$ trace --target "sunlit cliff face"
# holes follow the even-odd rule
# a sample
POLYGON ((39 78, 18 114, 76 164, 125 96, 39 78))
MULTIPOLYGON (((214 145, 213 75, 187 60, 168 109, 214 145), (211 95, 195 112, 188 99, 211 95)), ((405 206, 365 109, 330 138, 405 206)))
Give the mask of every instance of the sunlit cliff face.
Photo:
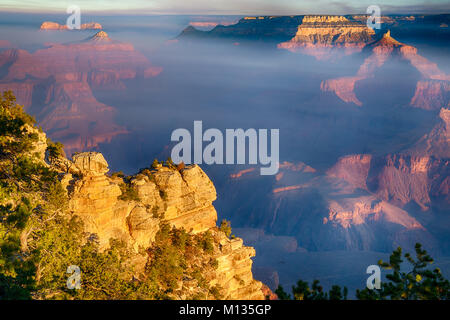
POLYGON ((373 41, 375 33, 373 29, 368 28, 365 24, 354 21, 350 21, 346 18, 341 16, 312 16, 303 18, 302 24, 298 26, 297 34, 290 41, 278 44, 279 48, 314 56, 317 60, 335 59, 339 56, 344 55, 349 55, 361 51, 364 46, 373 41))

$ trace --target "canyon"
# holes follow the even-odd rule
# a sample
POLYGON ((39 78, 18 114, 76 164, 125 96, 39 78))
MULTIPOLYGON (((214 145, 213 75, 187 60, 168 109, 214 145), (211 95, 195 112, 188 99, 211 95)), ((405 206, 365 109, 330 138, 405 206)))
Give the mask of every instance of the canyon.
POLYGON ((146 57, 134 49, 133 45, 112 40, 105 31, 100 31, 93 36, 78 42, 63 44, 52 44, 33 53, 20 49, 9 49, 0 53, 0 66, 6 71, 0 81, 0 90, 13 90, 16 95, 18 103, 24 105, 26 110, 35 115, 42 127, 47 130, 52 138, 65 143, 67 153, 70 154, 76 151, 96 149, 99 144, 110 141, 114 136, 127 133, 126 129, 115 122, 115 109, 98 101, 93 94, 93 90, 125 90, 124 80, 130 79, 154 77, 161 73, 162 69, 151 64, 146 57))
MULTIPOLYGON (((20 49, 7 42, 0 42, 4 50, 0 51, 0 90, 12 89, 28 112, 33 113, 52 139, 65 142, 67 155, 77 151, 97 150, 102 152, 115 170, 129 171, 146 166, 151 157, 166 158, 170 155, 170 132, 201 120, 214 128, 280 128, 280 170, 275 176, 261 177, 257 166, 188 167, 181 172, 163 167, 133 176, 130 182, 140 201, 122 201, 122 179, 107 174, 107 161, 98 153, 81 153, 64 162, 69 169, 61 169, 71 202, 71 210, 82 216, 90 231, 99 234, 102 246, 107 247, 109 237, 121 238, 135 248, 151 245, 162 214, 174 226, 187 228, 197 235, 210 230, 222 245, 235 247, 225 259, 218 245, 216 253, 225 271, 234 258, 247 286, 239 287, 231 270, 222 283, 229 297, 260 296, 259 284, 251 281, 250 276, 275 289, 278 283, 289 286, 304 275, 297 270, 309 270, 307 281, 323 275, 326 283, 331 277, 351 277, 347 271, 363 274, 367 265, 376 263, 380 256, 400 246, 407 251, 413 250, 415 242, 421 242, 433 255, 446 256, 450 254, 448 212, 450 203, 449 156, 449 89, 448 62, 442 53, 448 46, 448 33, 440 25, 448 20, 448 16, 382 16, 382 30, 367 29, 364 15, 340 16, 251 16, 242 18, 236 23, 193 23, 157 51, 147 49, 145 57, 130 44, 113 40, 114 35, 135 37, 135 29, 128 33, 118 27, 111 37, 102 31, 83 41, 47 45, 36 50, 20 49), (243 239, 235 242, 214 232, 217 216, 231 220, 234 234, 243 239), (144 79, 155 78, 155 87, 148 87, 144 79), (339 272, 332 268, 336 263, 343 266, 339 272), (202 32, 196 28, 213 28, 202 32), (215 188, 205 173, 213 179, 215 188), (321 274, 314 273, 329 268, 321 274)), ((75 35, 82 32, 39 32, 51 38, 54 34, 75 35)), ((135 42, 135 47, 143 47, 144 32, 135 42)))
MULTIPOLYGON (((432 113, 433 127, 419 139, 403 145, 386 154, 342 154, 335 164, 326 168, 314 168, 314 163, 286 162, 280 164, 280 172, 271 179, 257 178, 254 167, 248 166, 231 172, 228 182, 224 184, 228 190, 225 208, 231 210, 230 217, 242 230, 245 239, 252 239, 251 232, 266 232, 275 236, 273 242, 284 241, 277 237, 293 237, 301 250, 314 251, 341 250, 352 251, 358 250, 387 252, 399 246, 411 250, 417 240, 440 253, 448 247, 437 245, 446 241, 443 233, 435 231, 435 225, 448 208, 448 160, 450 147, 448 134, 449 86, 449 76, 438 68, 437 64, 418 54, 418 49, 394 39, 388 29, 376 33, 365 25, 364 17, 350 16, 303 16, 291 24, 297 23, 297 33, 288 40, 277 44, 277 48, 298 54, 300 59, 306 55, 333 65, 338 63, 346 56, 356 56, 355 62, 363 60, 355 76, 348 76, 321 81, 320 89, 323 93, 332 92, 343 102, 361 106, 365 104, 358 97, 361 85, 366 85, 364 93, 370 92, 370 87, 364 82, 370 79, 375 83, 381 83, 379 75, 389 72, 382 69, 385 65, 395 66, 402 63, 405 69, 414 70, 419 77, 408 104, 402 106, 405 112, 410 108, 422 109, 432 113), (244 199, 245 190, 255 190, 255 196, 244 199)), ((247 18, 241 20, 236 26, 252 23, 255 28, 263 22, 268 29, 270 17, 247 18)), ((382 22, 390 27, 407 20, 386 17, 382 22)), ((224 30, 213 30, 208 33, 211 38, 224 30)), ((261 34, 268 30, 263 27, 258 27, 261 34)), ((240 34, 234 29, 234 37, 240 34)), ((374 110, 371 115, 379 115, 374 110)))
MULTIPOLYGON (((448 165, 447 161, 432 159, 425 157, 416 158, 408 156, 390 156, 379 158, 368 155, 350 155, 342 158, 331 168, 323 173, 317 172, 293 171, 286 168, 280 169, 281 178, 258 182, 266 186, 259 189, 272 189, 264 196, 269 198, 255 208, 251 208, 242 202, 237 195, 245 189, 252 188, 259 179, 250 173, 239 176, 233 175, 233 193, 227 197, 227 201, 241 203, 235 206, 237 212, 230 218, 238 224, 243 223, 240 219, 242 212, 249 211, 245 225, 263 229, 270 233, 295 237, 299 246, 310 251, 337 250, 367 250, 387 252, 398 246, 411 249, 415 240, 435 247, 437 239, 416 219, 417 211, 410 211, 411 202, 415 204, 422 215, 428 215, 431 202, 448 197, 446 191, 447 177, 445 172, 448 165), (386 236, 377 237, 378 233, 386 236)), ((249 199, 252 204, 256 200, 249 199)))
POLYGON ((359 250, 388 251, 398 246, 405 248, 412 248, 415 241, 421 241, 437 252, 447 247, 437 245, 445 241, 445 235, 437 235, 434 224, 441 219, 450 203, 448 181, 449 173, 448 160, 450 147, 448 109, 442 107, 432 130, 403 151, 387 155, 355 154, 341 156, 334 165, 326 169, 316 169, 302 162, 281 162, 278 175, 271 179, 258 178, 251 166, 231 174, 229 185, 232 192, 226 195, 232 211, 231 219, 239 225, 261 229, 273 234, 295 237, 299 246, 310 251, 335 250, 359 250), (245 204, 240 195, 245 189, 254 189, 265 194, 263 203, 255 205, 257 199, 246 199, 255 206, 245 204), (243 212, 247 212, 243 221, 243 212), (380 237, 376 234, 389 235, 380 237))

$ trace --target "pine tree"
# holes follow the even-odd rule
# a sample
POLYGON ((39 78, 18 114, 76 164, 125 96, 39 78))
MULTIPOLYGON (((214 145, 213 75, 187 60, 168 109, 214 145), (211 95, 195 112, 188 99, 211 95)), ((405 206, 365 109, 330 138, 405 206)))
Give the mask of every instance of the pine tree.
POLYGON ((403 256, 409 263, 409 268, 406 272, 401 270, 403 261, 402 256, 402 250, 400 247, 392 253, 388 262, 379 261, 378 265, 386 270, 392 270, 392 273, 385 277, 390 281, 381 284, 381 288, 372 290, 367 289, 361 290, 357 290, 357 299, 368 300, 447 300, 450 298, 450 282, 444 278, 441 272, 437 267, 432 271, 429 267, 434 261, 426 250, 422 249, 422 245, 418 243, 415 246, 416 260, 408 252, 403 256))

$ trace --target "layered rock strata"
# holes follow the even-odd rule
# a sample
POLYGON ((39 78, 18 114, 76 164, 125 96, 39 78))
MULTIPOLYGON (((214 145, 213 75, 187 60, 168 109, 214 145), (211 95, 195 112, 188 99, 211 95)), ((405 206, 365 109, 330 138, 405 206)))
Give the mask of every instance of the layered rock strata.
MULTIPOLYGON (((256 256, 253 248, 244 246, 241 238, 230 239, 216 227, 217 213, 212 203, 216 198, 215 186, 201 168, 196 165, 188 166, 181 170, 173 169, 161 166, 153 170, 148 170, 131 178, 128 185, 138 196, 132 199, 124 198, 122 188, 125 182, 121 178, 107 176, 108 164, 100 153, 88 152, 74 155, 73 160, 60 159, 53 164, 61 173, 63 186, 68 190, 70 211, 83 220, 86 232, 96 234, 101 248, 108 248, 110 238, 123 240, 136 250, 136 254, 151 246, 160 227, 161 221, 165 221, 178 228, 182 228, 193 234, 210 232, 214 239, 213 257, 217 260, 217 268, 206 276, 211 286, 219 285, 224 299, 264 299, 262 284, 254 279, 251 272, 252 262, 251 257, 256 256)), ((190 286, 189 281, 180 285, 180 287, 190 286)))
POLYGON ((362 106, 363 103, 357 97, 355 91, 355 85, 360 81, 373 77, 375 72, 385 64, 390 59, 397 57, 406 61, 420 73, 423 79, 417 83, 416 91, 410 102, 412 106, 425 109, 437 109, 448 106, 448 96, 450 77, 440 70, 435 63, 429 61, 417 53, 417 49, 411 46, 401 43, 393 38, 388 30, 380 40, 373 43, 367 46, 370 55, 359 68, 356 75, 352 76, 326 80, 321 83, 321 90, 333 92, 343 101, 349 103, 353 103, 358 106, 362 106))
POLYGON ((367 44, 373 41, 375 32, 364 24, 356 21, 351 21, 342 16, 304 16, 302 24, 298 26, 297 34, 289 41, 278 44, 278 48, 287 49, 294 52, 299 52, 313 56, 320 60, 327 59, 333 57, 351 54, 360 51, 367 44))
MULTIPOLYGON (((41 24, 40 29, 41 30, 69 30, 68 26, 66 25, 62 25, 56 22, 46 21, 41 24)), ((91 30, 102 29, 102 25, 98 23, 94 22, 89 22, 91 23, 85 23, 80 25, 80 29, 83 30, 91 30)))
POLYGON ((23 104, 27 110, 35 116, 43 127, 53 139, 64 143, 68 154, 77 151, 95 149, 100 143, 109 142, 113 137, 128 132, 114 121, 115 109, 98 101, 93 94, 93 90, 121 90, 126 88, 124 80, 140 77, 145 78, 153 77, 159 74, 163 69, 151 65, 147 58, 135 49, 131 44, 115 41, 109 38, 106 32, 100 31, 93 36, 83 41, 65 44, 53 44, 47 48, 38 50, 32 53, 19 49, 10 49, 0 53, 0 67, 5 66, 6 74, 0 81, 0 90, 14 90, 18 103, 23 104))

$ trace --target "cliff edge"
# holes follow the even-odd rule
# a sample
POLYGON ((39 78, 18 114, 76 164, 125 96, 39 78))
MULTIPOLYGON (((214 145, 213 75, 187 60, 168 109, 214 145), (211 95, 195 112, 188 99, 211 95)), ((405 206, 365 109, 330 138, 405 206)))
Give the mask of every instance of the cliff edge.
MULTIPOLYGON (((209 258, 217 261, 216 269, 207 270, 205 275, 211 287, 218 285, 223 299, 264 299, 261 282, 254 280, 251 269, 255 252, 254 248, 243 246, 243 239, 231 237, 216 227, 217 213, 212 203, 216 198, 216 191, 212 182, 200 167, 196 165, 187 166, 181 169, 174 166, 167 166, 160 164, 154 168, 145 169, 135 176, 108 175, 108 164, 101 153, 92 152, 74 154, 72 160, 61 158, 52 160, 52 166, 60 172, 60 177, 69 199, 69 208, 72 214, 77 215, 83 220, 86 232, 97 235, 100 246, 103 250, 109 247, 110 239, 118 239, 128 244, 137 254, 153 246, 162 222, 166 222, 173 227, 186 230, 190 234, 202 235, 208 233, 213 239, 209 258)), ((180 290, 175 298, 186 298, 186 291, 180 290)), ((149 263, 144 255, 138 269, 149 263)), ((190 279, 186 279, 179 287, 189 286, 190 279)), ((191 285, 189 290, 196 290, 195 285, 191 285)))
POLYGON ((176 165, 169 159, 165 162, 154 161, 152 165, 131 176, 120 173, 109 174, 108 164, 102 154, 95 152, 75 153, 70 160, 65 156, 62 144, 52 142, 36 124, 34 119, 23 111, 23 106, 17 105, 11 91, 0 94, 0 121, 3 129, 0 141, 0 266, 0 299, 80 299, 84 300, 139 299, 263 299, 269 294, 260 281, 254 280, 251 269, 255 249, 243 245, 243 240, 232 236, 230 222, 224 221, 217 227, 217 213, 212 203, 216 198, 216 190, 212 182, 199 166, 176 165), (67 269, 72 266, 80 270, 81 277, 78 287, 71 288, 67 269))

